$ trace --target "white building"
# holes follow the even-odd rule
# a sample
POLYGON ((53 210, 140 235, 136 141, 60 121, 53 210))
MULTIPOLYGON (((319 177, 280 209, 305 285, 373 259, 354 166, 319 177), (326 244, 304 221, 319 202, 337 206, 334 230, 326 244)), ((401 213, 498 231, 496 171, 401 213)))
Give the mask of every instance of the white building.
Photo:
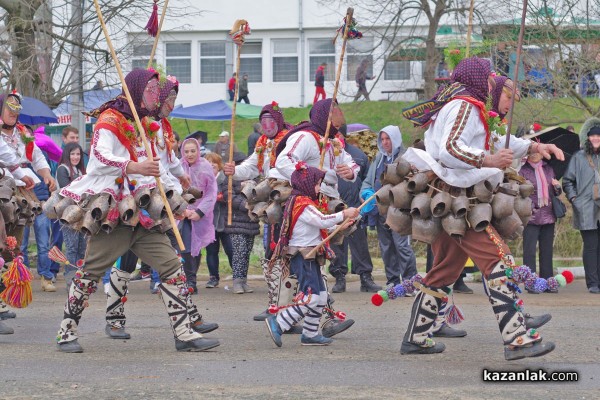
MULTIPOLYGON (((235 69, 236 47, 227 34, 236 19, 247 19, 252 30, 241 50, 240 72, 249 74, 249 97, 252 104, 263 105, 275 100, 283 106, 303 106, 313 102, 315 69, 323 62, 328 63, 325 90, 330 98, 333 92, 336 72, 342 48, 341 34, 334 46, 333 40, 337 28, 341 26, 346 9, 331 10, 314 0, 249 1, 239 0, 223 0, 219 2, 203 2, 197 6, 204 11, 202 16, 187 20, 165 21, 155 59, 160 64, 164 65, 168 73, 177 77, 181 85, 178 102, 186 106, 222 99, 228 100, 227 83, 235 69), (186 26, 182 30, 174 26, 186 26)), ((367 82, 372 100, 393 99, 414 99, 416 95, 411 89, 422 87, 422 61, 386 61, 391 47, 404 35, 415 34, 415 27, 404 28, 393 37, 382 37, 383 27, 365 27, 360 15, 354 15, 364 38, 348 41, 338 93, 339 102, 351 101, 357 89, 354 79, 357 66, 364 57, 373 61, 369 72, 376 78, 367 82), (409 93, 386 94, 381 92, 405 90, 409 93)), ((146 67, 150 54, 153 40, 146 33, 130 32, 129 37, 133 45, 133 54, 128 67, 146 67)))

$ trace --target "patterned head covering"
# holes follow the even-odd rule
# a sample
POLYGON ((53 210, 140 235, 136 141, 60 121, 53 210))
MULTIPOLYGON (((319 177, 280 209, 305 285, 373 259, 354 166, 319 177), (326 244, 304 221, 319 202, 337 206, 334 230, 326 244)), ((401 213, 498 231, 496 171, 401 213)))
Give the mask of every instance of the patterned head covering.
POLYGON ((464 90, 460 95, 469 95, 485 103, 489 95, 488 78, 491 73, 491 66, 488 60, 476 57, 471 57, 462 60, 455 68, 451 78, 451 82, 458 82, 464 86, 464 90))
POLYGON ((488 79, 491 73, 491 67, 489 61, 476 57, 470 57, 462 60, 456 67, 451 78, 451 83, 447 86, 441 87, 433 98, 416 104, 406 108, 402 112, 403 116, 411 121, 416 126, 421 126, 426 127, 432 121, 432 117, 438 113, 442 108, 456 96, 468 96, 485 103, 489 95, 488 79))
MULTIPOLYGON (((12 92, 14 93, 10 93, 6 95, 4 94, 0 95, 0 114, 4 108, 5 100, 9 98, 10 97, 12 97, 16 99, 19 105, 23 104, 22 103, 22 99, 20 95, 15 91, 12 92)), ((3 128, 8 129, 12 128, 12 126, 9 126, 3 123, 3 128)), ((18 123, 18 117, 17 115, 16 123, 18 123)))
POLYGON ((171 80, 169 76, 164 82, 160 82, 159 85, 160 91, 159 96, 159 100, 160 106, 153 111, 151 115, 154 118, 158 118, 161 111, 162 105, 165 103, 171 92, 174 89, 176 93, 178 93, 179 87, 179 83, 176 79, 172 79, 171 80))
POLYGON ((286 128, 282 111, 278 104, 274 100, 272 103, 264 106, 261 111, 259 116, 259 120, 262 119, 263 114, 270 114, 276 122, 278 129, 277 133, 286 128))
POLYGON ((308 166, 300 161, 296 166, 296 170, 291 174, 292 195, 299 196, 306 196, 315 201, 318 199, 318 193, 315 192, 315 187, 318 182, 323 180, 325 176, 325 172, 314 167, 308 166))
MULTIPOLYGON (((327 126, 327 122, 332 101, 331 97, 319 101, 314 104, 309 113, 310 121, 306 121, 302 122, 288 132, 278 145, 276 154, 279 155, 285 147, 288 138, 294 133, 301 131, 313 131, 324 137, 327 126)), ((339 130, 332 125, 330 125, 329 137, 332 138, 336 136, 339 130)))
MULTIPOLYGON (((139 106, 142 102, 145 89, 149 81, 153 78, 159 78, 158 73, 152 69, 135 69, 125 76, 125 82, 131 96, 137 112, 140 119, 151 114, 148 110, 139 106)), ((121 94, 114 99, 110 100, 99 107, 85 114, 97 118, 102 112, 108 109, 113 109, 120 112, 122 114, 128 119, 133 119, 133 114, 123 90, 121 94)))

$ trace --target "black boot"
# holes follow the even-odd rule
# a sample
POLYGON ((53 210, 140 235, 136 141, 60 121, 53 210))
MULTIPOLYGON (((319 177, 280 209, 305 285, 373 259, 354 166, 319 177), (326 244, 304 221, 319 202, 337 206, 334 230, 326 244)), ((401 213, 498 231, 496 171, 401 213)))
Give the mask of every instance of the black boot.
POLYGON ((375 283, 371 274, 367 272, 360 275, 360 279, 361 283, 360 291, 363 292, 375 293, 382 289, 382 286, 380 286, 375 283))
POLYGON ((335 277, 336 278, 336 282, 332 289, 333 294, 334 293, 342 293, 346 291, 346 280, 344 275, 340 275, 335 277))
POLYGON ((453 287, 453 291, 457 293, 469 294, 473 294, 473 290, 466 285, 464 281, 462 276, 460 276, 454 284, 453 287))

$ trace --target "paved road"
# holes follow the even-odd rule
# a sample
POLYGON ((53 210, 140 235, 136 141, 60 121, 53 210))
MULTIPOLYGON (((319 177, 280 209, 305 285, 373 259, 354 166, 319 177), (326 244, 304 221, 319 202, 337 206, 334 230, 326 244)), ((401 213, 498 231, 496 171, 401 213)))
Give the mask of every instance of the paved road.
POLYGON ((460 326, 470 332, 465 339, 445 339, 447 349, 443 354, 424 356, 401 356, 398 349, 407 324, 412 298, 391 301, 378 308, 370 305, 370 296, 359 292, 359 282, 348 283, 348 292, 336 295, 336 307, 357 321, 352 329, 338 336, 330 347, 302 347, 297 336, 285 335, 283 348, 275 348, 263 323, 252 321, 252 316, 263 308, 266 295, 264 284, 258 280, 250 282, 257 289, 254 294, 236 295, 221 288, 230 282, 222 281, 219 289, 201 290, 200 308, 206 319, 220 323, 220 329, 206 336, 218 338, 222 344, 213 351, 202 353, 176 353, 162 302, 148 291, 146 282, 133 283, 127 306, 132 340, 111 340, 104 336, 104 299, 101 293, 93 294, 80 326, 80 342, 85 348, 84 354, 62 354, 56 351, 54 339, 62 313, 65 293, 41 293, 37 279, 34 283, 34 303, 26 309, 19 310, 17 319, 7 321, 18 333, 0 337, 0 399, 42 398, 149 399, 232 398, 241 399, 264 398, 400 398, 477 399, 484 398, 596 399, 600 392, 600 322, 599 315, 600 297, 586 293, 582 279, 557 294, 525 295, 526 310, 532 313, 552 312, 554 318, 542 331, 544 338, 557 343, 557 349, 545 357, 508 362, 504 361, 498 328, 480 284, 472 283, 475 294, 454 296, 467 318, 460 326), (579 383, 495 384, 482 382, 482 368, 514 371, 523 369, 572 370, 579 372, 579 383))

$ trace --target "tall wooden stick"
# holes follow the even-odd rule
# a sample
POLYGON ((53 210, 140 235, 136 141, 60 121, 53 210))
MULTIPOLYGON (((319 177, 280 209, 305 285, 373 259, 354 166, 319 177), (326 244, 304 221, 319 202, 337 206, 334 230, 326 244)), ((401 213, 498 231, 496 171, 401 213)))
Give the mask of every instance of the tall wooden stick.
MULTIPOLYGON (((338 225, 336 229, 324 239, 312 250, 308 253, 306 258, 311 258, 315 257, 319 249, 331 240, 336 234, 342 230, 346 222, 352 218, 348 218, 338 225)), ((365 200, 357 209, 359 211, 367 205, 370 201, 374 200, 379 191, 378 191, 365 200)))
MULTIPOLYGON (((229 163, 233 162, 234 147, 233 144, 235 127, 236 115, 236 107, 238 98, 239 90, 239 76, 240 62, 241 44, 238 44, 237 48, 236 65, 236 81, 233 101, 229 143, 230 144, 229 151, 229 163)), ((227 224, 232 226, 232 208, 233 186, 233 177, 231 174, 228 178, 228 215, 227 224)))
POLYGON ((352 21, 354 8, 348 7, 345 21, 345 25, 343 35, 343 40, 341 53, 336 74, 336 78, 333 95, 328 117, 323 146, 320 157, 319 169, 323 169, 324 160, 327 149, 327 141, 329 137, 330 127, 331 129, 333 111, 336 103, 336 99, 341 75, 341 72, 348 36, 349 27, 352 21))
MULTIPOLYGON (((128 88, 126 84, 123 72, 115 51, 99 5, 98 0, 94 0, 97 15, 102 27, 109 48, 122 84, 122 87, 133 115, 137 127, 143 142, 148 157, 151 157, 152 152, 146 137, 145 132, 136 110, 136 105, 134 104, 128 88)), ((171 209, 169 204, 163 187, 159 177, 155 177, 156 185, 158 188, 165 206, 166 211, 178 244, 181 250, 186 250, 171 209)))
POLYGON ((517 86, 519 71, 519 67, 521 56, 524 34, 528 0, 523 0, 523 6, 522 13, 520 30, 518 40, 516 56, 515 69, 513 82, 514 90, 513 96, 511 98, 511 104, 508 116, 508 120, 506 137, 505 148, 508 149, 510 141, 511 130, 513 118, 512 119, 518 84, 517 86))
POLYGON ((472 30, 472 25, 474 9, 474 0, 471 0, 470 5, 469 19, 468 26, 467 36, 466 49, 465 55, 467 58, 469 57, 471 40, 472 30))
POLYGON ((160 34, 162 30, 162 27, 166 12, 169 1, 170 0, 165 0, 165 2, 162 11, 158 29, 157 34, 155 38, 153 46, 148 64, 148 68, 152 67, 152 62, 154 58, 156 52, 160 34))

